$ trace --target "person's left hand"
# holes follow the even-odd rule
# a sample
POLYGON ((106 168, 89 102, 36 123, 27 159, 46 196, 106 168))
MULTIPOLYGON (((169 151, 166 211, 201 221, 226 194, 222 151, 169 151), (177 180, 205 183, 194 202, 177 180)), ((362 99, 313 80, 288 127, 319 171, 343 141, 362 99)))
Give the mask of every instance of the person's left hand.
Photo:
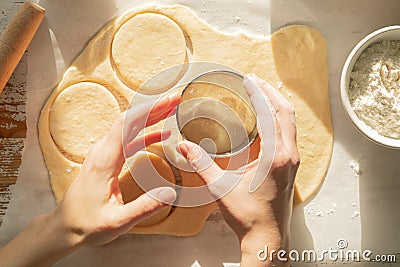
POLYGON ((60 205, 53 212, 52 219, 49 224, 49 230, 70 244, 74 246, 87 244, 97 246, 105 244, 127 232, 136 224, 159 211, 175 200, 176 194, 174 189, 167 187, 153 189, 150 193, 164 202, 158 201, 145 194, 130 203, 124 204, 119 185, 118 176, 125 162, 124 151, 128 158, 149 145, 170 138, 171 131, 156 132, 136 138, 143 128, 154 124, 170 116, 174 111, 180 100, 180 94, 175 94, 163 99, 154 106, 147 104, 137 106, 122 114, 119 119, 112 127, 109 134, 92 147, 88 154, 78 175, 72 183, 60 205))

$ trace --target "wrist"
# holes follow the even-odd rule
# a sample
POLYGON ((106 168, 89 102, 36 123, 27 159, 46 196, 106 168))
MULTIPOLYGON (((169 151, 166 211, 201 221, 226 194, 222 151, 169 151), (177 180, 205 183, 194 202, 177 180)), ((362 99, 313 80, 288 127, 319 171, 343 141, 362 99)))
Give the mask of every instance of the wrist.
POLYGON ((32 230, 28 230, 38 235, 39 237, 36 241, 41 248, 43 252, 39 258, 38 256, 38 266, 42 264, 45 266, 48 264, 50 265, 54 263, 68 255, 74 251, 79 248, 80 244, 74 239, 69 230, 64 223, 62 219, 56 212, 56 210, 52 211, 39 216, 33 220, 31 224, 32 230))
POLYGON ((40 220, 46 225, 46 230, 50 237, 58 243, 60 248, 66 251, 73 251, 77 249, 83 245, 84 241, 83 234, 78 231, 73 229, 67 222, 62 214, 60 214, 58 206, 57 208, 50 212, 40 216, 37 218, 40 220))
POLYGON ((75 242, 73 238, 68 238, 68 230, 65 228, 61 219, 57 217, 54 211, 47 213, 39 216, 32 220, 26 228, 15 238, 0 250, 1 265, 8 266, 50 266, 62 258, 73 252, 73 251, 79 247, 79 243, 75 242))

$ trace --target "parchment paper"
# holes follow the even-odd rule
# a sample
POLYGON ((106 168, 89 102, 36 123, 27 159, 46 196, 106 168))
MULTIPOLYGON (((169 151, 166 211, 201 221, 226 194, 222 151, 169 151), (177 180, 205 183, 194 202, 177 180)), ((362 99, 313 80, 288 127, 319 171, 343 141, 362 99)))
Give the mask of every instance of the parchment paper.
MULTIPOLYGON (((337 240, 346 239, 349 249, 369 249, 375 253, 400 253, 400 216, 398 210, 400 203, 400 152, 383 148, 369 141, 356 131, 347 118, 341 105, 339 94, 340 73, 347 55, 353 46, 367 34, 380 27, 400 23, 398 12, 400 4, 397 0, 376 1, 372 0, 295 0, 271 0, 271 20, 269 14, 269 1, 263 0, 242 1, 234 0, 199 0, 163 1, 156 3, 179 3, 189 6, 212 25, 224 31, 241 30, 255 34, 269 34, 271 21, 273 31, 287 24, 301 23, 313 26, 320 30, 326 38, 329 52, 330 86, 331 105, 335 138, 333 158, 326 181, 314 199, 294 209, 292 224, 292 250, 314 249, 319 251, 331 248, 337 249, 337 240)), ((37 122, 40 109, 65 69, 79 53, 93 34, 111 17, 133 5, 140 5, 148 1, 122 1, 100 0, 94 1, 66 0, 44 0, 40 2, 47 10, 47 17, 29 49, 28 68, 28 95, 27 116, 28 132, 21 170, 6 217, 0 230, 0 244, 6 243, 13 237, 34 217, 53 208, 55 204, 49 183, 47 173, 37 140, 37 122)), ((123 264, 131 266, 192 266, 221 266, 223 262, 237 262, 241 259, 237 239, 222 221, 209 221, 199 236, 183 238, 162 236, 125 236, 104 247, 80 250, 57 264, 57 266, 119 266, 123 264)), ((377 263, 351 263, 350 266, 373 266, 377 263)), ((292 266, 316 266, 316 264, 293 262, 292 266)), ((331 265, 331 261, 326 261, 323 266, 331 265)), ((344 264, 336 261, 335 266, 344 264)))
MULTIPOLYGON (((42 107, 65 70, 72 62, 90 39, 108 20, 132 7, 152 3, 148 1, 122 1, 100 0, 93 1, 70 0, 43 0, 39 3, 46 9, 47 15, 29 49, 28 68, 27 135, 20 172, 7 213, 0 231, 0 244, 5 244, 14 237, 37 215, 49 211, 55 207, 55 201, 50 186, 48 175, 38 142, 37 122, 42 107)), ((222 262, 240 262, 239 244, 236 237, 223 220, 207 221, 205 228, 199 235, 192 237, 179 237, 147 235, 127 235, 103 247, 82 249, 59 262, 56 266, 197 266, 222 266, 222 262)), ((269 1, 195 1, 185 0, 177 1, 171 0, 163 1, 159 0, 153 3, 166 4, 178 3, 190 7, 200 16, 219 29, 229 32, 240 30, 255 34, 269 35, 270 26, 269 13, 269 1)))

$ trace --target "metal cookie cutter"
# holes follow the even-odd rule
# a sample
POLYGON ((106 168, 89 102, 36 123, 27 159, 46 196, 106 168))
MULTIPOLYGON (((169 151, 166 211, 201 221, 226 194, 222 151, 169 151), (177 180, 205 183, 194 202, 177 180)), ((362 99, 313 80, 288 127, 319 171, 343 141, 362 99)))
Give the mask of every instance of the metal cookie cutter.
POLYGON ((204 73, 198 76, 188 83, 182 93, 182 98, 177 110, 176 116, 178 127, 183 138, 187 140, 198 144, 208 153, 212 156, 218 158, 231 157, 240 153, 249 147, 257 137, 257 119, 249 98, 243 84, 244 80, 244 76, 233 71, 221 70, 212 70, 204 73))

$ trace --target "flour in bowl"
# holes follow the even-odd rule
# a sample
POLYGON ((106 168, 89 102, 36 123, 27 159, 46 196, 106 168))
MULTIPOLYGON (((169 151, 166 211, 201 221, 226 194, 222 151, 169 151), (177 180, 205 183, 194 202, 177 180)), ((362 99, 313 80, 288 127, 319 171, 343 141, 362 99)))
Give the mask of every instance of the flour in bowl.
POLYGON ((351 74, 351 79, 348 94, 352 108, 361 120, 381 135, 389 138, 400 139, 400 57, 400 41, 384 40, 369 47, 362 53, 357 61, 351 74))

